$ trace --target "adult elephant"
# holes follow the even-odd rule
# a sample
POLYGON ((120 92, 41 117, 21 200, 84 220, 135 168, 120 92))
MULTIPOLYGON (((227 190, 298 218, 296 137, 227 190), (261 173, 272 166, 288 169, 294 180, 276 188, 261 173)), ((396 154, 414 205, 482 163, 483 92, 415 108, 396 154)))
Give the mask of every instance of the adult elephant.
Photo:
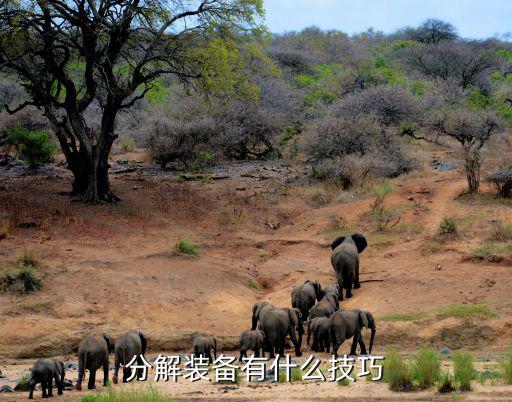
POLYGON ((320 302, 315 305, 310 309, 309 314, 309 320, 319 317, 328 317, 332 314, 339 309, 339 302, 341 291, 338 284, 334 284, 326 287, 324 295, 320 302))
MULTIPOLYGON (((354 235, 343 237, 339 237, 334 240, 331 245, 332 250, 331 262, 335 272, 340 289, 346 289, 346 297, 348 298, 352 297, 352 285, 355 289, 360 288, 359 273, 359 255, 367 246, 367 239, 361 234, 352 234, 354 235)), ((341 292, 341 300, 343 300, 343 292, 341 292)))
POLYGON ((82 383, 86 368, 89 372, 88 389, 95 389, 95 384, 96 372, 99 368, 103 367, 104 378, 103 385, 107 387, 108 383, 109 359, 109 354, 112 353, 112 348, 109 336, 105 334, 90 334, 80 342, 78 349, 78 358, 79 366, 78 377, 76 385, 77 390, 82 390, 82 383))
POLYGON ((330 319, 327 317, 316 317, 309 321, 308 326, 308 331, 307 344, 310 345, 310 340, 312 336, 313 342, 311 346, 311 350, 315 352, 324 352, 329 353, 330 349, 330 338, 329 331, 330 319))
POLYGON ((371 335, 369 349, 369 353, 371 353, 376 332, 375 320, 370 312, 359 310, 347 310, 343 311, 338 311, 330 317, 329 327, 332 346, 332 352, 337 358, 337 351, 341 344, 347 339, 353 338, 350 354, 351 356, 356 354, 357 343, 360 347, 361 354, 365 355, 367 352, 361 333, 363 328, 369 328, 371 331, 371 335))
POLYGON ((142 365, 141 357, 146 353, 147 344, 147 340, 143 332, 131 330, 123 333, 116 338, 115 343, 115 363, 114 374, 112 379, 114 384, 118 384, 118 373, 121 363, 123 366, 123 382, 127 382, 127 379, 132 375, 132 369, 125 366, 135 357, 137 357, 137 364, 142 365))
POLYGON ((265 336, 264 344, 266 350, 270 351, 270 358, 275 358, 275 350, 277 350, 280 356, 284 356, 284 349, 286 336, 289 336, 295 348, 295 352, 296 356, 302 356, 301 349, 302 337, 304 330, 302 322, 300 310, 293 308, 274 308, 269 310, 260 318, 259 325, 260 329, 264 332, 265 336), (296 327, 298 334, 298 340, 295 332, 296 327))
POLYGON ((253 305, 252 314, 252 323, 251 330, 256 330, 258 322, 265 313, 266 312, 272 309, 277 308, 268 302, 264 301, 261 302, 257 302, 253 305))
POLYGON ((314 280, 314 281, 307 280, 302 284, 293 288, 291 294, 291 303, 293 308, 298 308, 301 312, 303 321, 307 321, 310 309, 315 305, 316 301, 320 301, 323 296, 323 292, 319 281, 314 280))

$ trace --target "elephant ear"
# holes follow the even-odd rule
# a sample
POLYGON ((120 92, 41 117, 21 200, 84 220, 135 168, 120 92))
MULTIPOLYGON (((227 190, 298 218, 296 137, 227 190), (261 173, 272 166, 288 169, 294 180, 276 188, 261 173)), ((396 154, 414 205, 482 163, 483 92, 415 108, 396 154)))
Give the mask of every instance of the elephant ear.
POLYGON ((112 346, 109 335, 103 333, 103 337, 107 345, 109 355, 110 354, 111 354, 113 349, 112 346))
POLYGON ((337 237, 331 244, 331 249, 333 250, 341 244, 345 239, 345 237, 343 236, 339 237, 337 237))
POLYGON ((357 233, 359 234, 354 234, 351 236, 357 248, 359 254, 363 251, 364 251, 368 244, 366 239, 364 236, 364 235, 357 233))
POLYGON ((311 282, 315 290, 315 294, 318 301, 321 299, 320 297, 321 291, 322 293, 321 284, 319 283, 320 282, 316 280, 311 282))
POLYGON ((368 317, 366 312, 362 311, 360 311, 359 314, 359 318, 362 325, 363 326, 367 328, 369 328, 369 322, 368 317))
POLYGON ((142 354, 143 356, 146 352, 147 346, 147 339, 145 335, 142 331, 139 331, 139 335, 141 342, 141 346, 142 354))

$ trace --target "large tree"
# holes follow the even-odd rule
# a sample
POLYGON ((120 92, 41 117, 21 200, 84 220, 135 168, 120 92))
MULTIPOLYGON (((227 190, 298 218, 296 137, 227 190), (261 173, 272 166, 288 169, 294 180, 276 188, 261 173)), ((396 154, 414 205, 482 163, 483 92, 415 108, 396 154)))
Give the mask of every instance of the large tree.
POLYGON ((48 119, 74 176, 73 194, 84 194, 86 202, 114 201, 118 199, 111 192, 108 175, 108 157, 116 136, 115 127, 117 114, 144 97, 162 75, 173 75, 186 84, 231 88, 243 82, 236 82, 236 70, 241 68, 237 37, 250 33, 261 32, 260 20, 263 14, 262 0, 0 0, 0 70, 16 78, 25 88, 28 97, 15 105, 4 104, 8 113, 15 113, 29 106, 40 108, 48 119), (92 110, 97 117, 96 125, 89 117, 92 110))

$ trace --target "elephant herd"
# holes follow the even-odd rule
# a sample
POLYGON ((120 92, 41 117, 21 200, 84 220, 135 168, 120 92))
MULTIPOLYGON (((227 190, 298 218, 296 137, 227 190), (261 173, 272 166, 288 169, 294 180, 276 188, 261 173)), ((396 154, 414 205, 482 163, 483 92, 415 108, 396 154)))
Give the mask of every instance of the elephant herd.
MULTIPOLYGON (((368 352, 371 353, 376 331, 375 322, 371 313, 360 310, 340 310, 340 303, 343 299, 343 289, 347 298, 352 297, 352 288, 360 288, 359 273, 359 255, 367 246, 367 241, 362 234, 336 238, 331 245, 332 250, 331 261, 338 281, 323 288, 317 280, 308 280, 291 291, 291 307, 279 308, 265 301, 255 303, 252 310, 252 327, 250 331, 244 331, 240 336, 240 361, 247 356, 247 351, 252 350, 256 358, 264 355, 267 350, 270 354, 270 358, 274 358, 276 353, 283 357, 287 336, 294 346, 296 356, 302 356, 301 349, 305 321, 308 330, 307 345, 313 340, 311 347, 314 352, 329 352, 332 345, 332 353, 336 356, 339 347, 344 341, 353 337, 351 354, 355 355, 358 343, 362 354, 366 354, 366 348, 361 335, 362 328, 371 328, 371 338, 368 352)), ((88 389, 94 389, 97 369, 103 369, 103 386, 108 385, 109 355, 114 351, 115 357, 114 375, 111 380, 117 385, 120 366, 123 365, 123 383, 131 376, 131 368, 125 367, 133 358, 137 359, 137 366, 142 365, 141 357, 146 353, 147 339, 142 331, 127 331, 117 337, 114 349, 108 334, 90 334, 81 341, 78 348, 78 375, 76 389, 81 391, 85 370, 89 370, 88 389)), ((63 362, 55 359, 39 359, 34 363, 31 374, 29 388, 29 399, 32 399, 36 384, 41 383, 43 397, 52 396, 52 389, 54 380, 60 395, 63 391, 65 371, 63 362)), ((194 355, 207 357, 211 363, 217 354, 217 344, 215 338, 199 336, 194 339, 192 347, 194 355)))
POLYGON ((295 349, 296 356, 301 356, 301 347, 305 321, 308 329, 307 344, 309 345, 312 337, 312 351, 329 353, 332 344, 332 353, 336 356, 340 346, 345 340, 353 338, 350 355, 355 355, 358 343, 362 354, 368 353, 361 334, 362 328, 369 328, 371 332, 369 350, 371 354, 376 331, 375 320, 370 312, 359 310, 340 310, 340 303, 343 299, 343 289, 347 298, 352 298, 352 287, 356 289, 360 288, 359 271, 359 254, 368 246, 364 235, 354 234, 350 236, 336 238, 331 245, 332 250, 331 261, 338 281, 323 288, 317 280, 308 280, 291 290, 291 307, 278 308, 265 301, 255 303, 253 307, 252 320, 252 330, 244 332, 240 339, 240 360, 245 356, 247 350, 252 349, 258 358, 260 352, 269 351, 272 359, 276 353, 283 356, 286 337, 289 337, 295 349), (251 349, 249 345, 254 345, 251 349))

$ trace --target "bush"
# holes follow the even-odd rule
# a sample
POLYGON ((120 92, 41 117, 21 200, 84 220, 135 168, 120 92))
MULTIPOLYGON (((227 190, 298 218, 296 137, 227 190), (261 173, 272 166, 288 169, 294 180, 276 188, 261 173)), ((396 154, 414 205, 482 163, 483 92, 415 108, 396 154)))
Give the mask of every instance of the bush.
POLYGON ((141 401, 150 402, 172 402, 171 398, 163 394, 153 387, 146 389, 120 390, 115 390, 111 388, 105 393, 101 394, 91 394, 78 399, 79 402, 137 402, 141 401))
POLYGON ((13 127, 8 130, 7 139, 8 143, 15 147, 19 156, 32 168, 36 168, 46 163, 51 162, 56 151, 57 147, 51 140, 46 131, 31 131, 17 127, 13 127))
POLYGON ((119 145, 122 151, 126 153, 127 152, 131 152, 134 150, 135 146, 134 140, 128 137, 125 137, 121 139, 119 145))
POLYGON ((400 356, 396 350, 390 350, 386 357, 383 375, 383 381, 389 384, 389 388, 394 391, 409 391, 413 390, 413 373, 406 361, 400 356))
POLYGON ((504 197, 510 197, 512 192, 512 167, 508 167, 508 168, 500 170, 491 174, 487 176, 486 181, 493 184, 495 187, 499 196, 504 197))
POLYGON ((182 239, 178 241, 176 245, 176 249, 180 252, 191 255, 198 256, 199 252, 198 248, 192 245, 187 241, 183 239, 182 239))
POLYGON ((440 377, 441 365, 440 361, 435 351, 430 348, 422 348, 419 352, 415 359, 413 372, 415 380, 418 382, 420 387, 424 389, 428 388, 434 384, 440 377))
POLYGON ((509 352, 506 356, 505 360, 500 364, 501 368, 501 375, 503 380, 505 384, 512 385, 512 352, 509 352))
POLYGON ((440 224, 438 232, 440 235, 455 234, 457 233, 457 226, 454 218, 450 217, 445 217, 440 224))
POLYGON ((492 235, 491 236, 491 240, 500 241, 507 241, 512 240, 512 224, 508 223, 508 224, 503 223, 500 219, 494 226, 492 235))
POLYGON ((17 261, 15 269, 11 270, 6 270, 0 277, 0 289, 20 295, 42 289, 42 281, 32 263, 23 258, 17 261))
POLYGON ((455 389, 453 382, 453 376, 448 372, 444 372, 441 376, 437 388, 439 393, 448 393, 454 391, 455 389))
POLYGON ((469 352, 465 351, 455 351, 453 355, 454 371, 454 379, 456 383, 461 391, 472 391, 471 382, 474 378, 475 380, 476 372, 473 365, 473 360, 472 356, 469 352))

